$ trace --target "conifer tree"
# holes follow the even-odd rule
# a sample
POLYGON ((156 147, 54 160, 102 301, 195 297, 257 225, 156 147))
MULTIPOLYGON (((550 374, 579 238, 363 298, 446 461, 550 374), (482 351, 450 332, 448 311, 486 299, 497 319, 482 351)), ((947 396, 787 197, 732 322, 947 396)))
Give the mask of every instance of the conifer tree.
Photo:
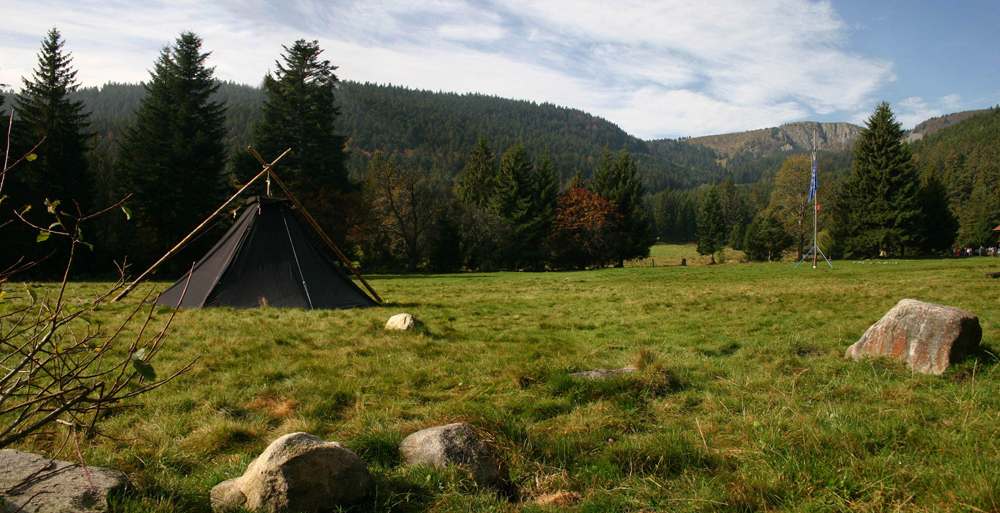
POLYGON ((206 67, 206 61, 210 54, 201 52, 202 40, 192 32, 181 33, 172 46, 165 47, 154 65, 149 82, 145 86, 147 94, 136 113, 135 122, 127 131, 120 153, 126 192, 132 193, 136 224, 142 245, 133 247, 130 256, 143 260, 157 257, 179 241, 225 200, 227 188, 222 175, 226 160, 224 116, 225 108, 211 98, 219 87, 213 77, 214 67, 206 67))
POLYGON ((322 52, 317 41, 309 42, 299 39, 290 48, 285 45, 281 61, 275 61, 276 71, 265 76, 263 86, 268 96, 263 108, 263 119, 254 126, 254 147, 266 158, 275 158, 289 147, 293 150, 282 159, 278 173, 295 194, 309 195, 321 191, 345 193, 355 190, 355 185, 350 182, 345 165, 345 138, 337 134, 336 121, 340 111, 335 102, 335 90, 339 79, 333 72, 338 68, 320 57, 322 52))
POLYGON ((747 228, 744 244, 744 258, 748 261, 780 261, 784 250, 793 244, 793 237, 786 233, 785 229, 780 220, 770 212, 765 211, 756 217, 747 228))
POLYGON ((462 213, 461 228, 463 253, 468 266, 486 271, 492 270, 497 259, 497 254, 505 245, 510 232, 510 225, 497 211, 498 203, 496 199, 498 185, 497 170, 492 150, 485 138, 480 138, 471 153, 469 162, 460 175, 456 190, 456 194, 462 213))
POLYGON ((719 198, 718 187, 713 185, 703 198, 697 221, 698 242, 697 252, 702 255, 711 255, 711 264, 715 263, 714 254, 725 246, 726 236, 725 222, 719 198))
POLYGON ((66 208, 71 208, 75 200, 86 211, 90 206, 92 195, 92 183, 88 169, 87 153, 92 133, 88 132, 89 124, 82 101, 72 101, 69 96, 80 87, 76 81, 76 71, 71 68, 72 56, 63 50, 64 42, 58 30, 54 28, 48 32, 38 56, 38 63, 31 80, 23 79, 23 89, 16 97, 16 111, 14 126, 12 154, 19 155, 29 150, 45 137, 45 142, 34 151, 38 159, 24 163, 8 180, 6 193, 10 195, 9 204, 21 207, 25 204, 33 204, 38 208, 45 199, 60 200, 66 208))
POLYGON ((920 206, 922 219, 918 243, 921 250, 926 253, 949 251, 956 239, 959 223, 949 207, 948 190, 932 168, 925 176, 920 189, 920 206))
POLYGON ((497 171, 493 153, 486 138, 482 136, 477 142, 471 153, 469 162, 460 175, 458 184, 456 188, 456 195, 460 203, 467 207, 485 208, 491 202, 497 186, 497 171))
POLYGON ((612 159, 611 153, 606 147, 600 162, 592 178, 592 190, 603 198, 615 203, 621 215, 624 234, 623 242, 618 249, 617 265, 622 267, 624 260, 647 257, 655 238, 649 218, 642 201, 643 187, 637 172, 636 164, 629 152, 623 148, 616 158, 612 159))
POLYGON ((904 144, 902 127, 895 119, 888 103, 882 101, 868 119, 856 142, 851 176, 842 186, 834 213, 834 238, 847 257, 855 256, 874 257, 881 255, 902 254, 905 248, 915 246, 919 235, 920 210, 918 177, 908 147, 904 144))
POLYGON ((532 171, 533 167, 528 159, 526 150, 519 142, 506 150, 500 162, 499 172, 496 176, 495 189, 492 200, 492 210, 503 219, 509 227, 509 235, 501 251, 501 264, 508 269, 520 268, 529 262, 526 253, 531 252, 534 239, 532 232, 535 213, 533 200, 535 195, 532 171))

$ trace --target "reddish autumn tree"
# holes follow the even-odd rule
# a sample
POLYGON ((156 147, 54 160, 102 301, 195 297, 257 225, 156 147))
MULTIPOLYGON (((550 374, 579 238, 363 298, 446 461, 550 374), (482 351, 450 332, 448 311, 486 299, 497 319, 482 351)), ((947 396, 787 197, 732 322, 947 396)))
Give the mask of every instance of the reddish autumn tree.
POLYGON ((584 268, 597 265, 606 265, 615 261, 617 248, 623 243, 622 226, 622 218, 614 201, 610 201, 591 191, 578 187, 566 191, 557 201, 556 216, 552 232, 547 242, 553 268, 584 268))

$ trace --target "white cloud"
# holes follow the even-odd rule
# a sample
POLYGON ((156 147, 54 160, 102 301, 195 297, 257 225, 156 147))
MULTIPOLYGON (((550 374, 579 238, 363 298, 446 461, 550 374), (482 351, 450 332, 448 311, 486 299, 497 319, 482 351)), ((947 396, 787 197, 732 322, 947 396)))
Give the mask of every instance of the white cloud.
POLYGON ((300 38, 317 39, 342 78, 454 92, 475 92, 570 106, 605 117, 635 135, 646 138, 702 134, 758 128, 838 112, 861 112, 873 105, 876 92, 894 77, 891 64, 851 53, 846 47, 848 29, 828 1, 784 0, 691 2, 678 0, 604 2, 599 0, 510 0, 501 4, 464 0, 344 0, 333 3, 316 0, 273 2, 265 0, 177 0, 138 4, 126 1, 8 0, 0 4, 0 18, 19 21, 0 30, 0 83, 20 84, 18 77, 30 72, 39 43, 49 27, 58 26, 74 56, 79 79, 85 85, 146 80, 160 49, 187 29, 202 36, 218 78, 256 84, 279 56, 282 47, 300 38))

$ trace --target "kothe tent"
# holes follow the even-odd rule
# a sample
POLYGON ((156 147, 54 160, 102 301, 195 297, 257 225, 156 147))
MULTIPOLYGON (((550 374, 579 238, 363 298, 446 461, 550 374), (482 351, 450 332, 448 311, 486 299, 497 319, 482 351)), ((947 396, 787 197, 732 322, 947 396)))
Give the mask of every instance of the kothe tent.
POLYGON ((227 306, 235 308, 253 308, 265 305, 282 308, 331 309, 374 307, 377 303, 367 295, 336 265, 311 242, 293 212, 289 200, 269 197, 253 197, 247 200, 243 214, 214 247, 196 263, 190 272, 158 297, 156 304, 182 308, 197 308, 227 306))

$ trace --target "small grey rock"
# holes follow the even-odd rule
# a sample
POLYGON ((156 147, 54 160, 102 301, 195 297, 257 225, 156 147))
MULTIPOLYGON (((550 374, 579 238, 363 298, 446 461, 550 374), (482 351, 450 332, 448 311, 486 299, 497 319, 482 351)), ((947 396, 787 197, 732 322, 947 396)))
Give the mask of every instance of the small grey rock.
POLYGON ((600 381, 610 379, 614 377, 636 373, 638 369, 632 366, 620 369, 599 369, 570 373, 569 377, 577 379, 584 379, 596 381, 600 381))
POLYGON ((39 455, 13 450, 0 450, 0 513, 87 513, 108 511, 107 498, 109 494, 122 489, 127 481, 126 475, 117 470, 90 466, 84 467, 71 462, 50 459, 39 455))
POLYGON ((437 468, 443 468, 449 465, 456 465, 469 471, 476 483, 482 486, 498 486, 500 479, 500 465, 495 461, 492 449, 465 423, 455 423, 421 430, 406 437, 399 446, 404 463, 411 465, 424 465, 437 468))

